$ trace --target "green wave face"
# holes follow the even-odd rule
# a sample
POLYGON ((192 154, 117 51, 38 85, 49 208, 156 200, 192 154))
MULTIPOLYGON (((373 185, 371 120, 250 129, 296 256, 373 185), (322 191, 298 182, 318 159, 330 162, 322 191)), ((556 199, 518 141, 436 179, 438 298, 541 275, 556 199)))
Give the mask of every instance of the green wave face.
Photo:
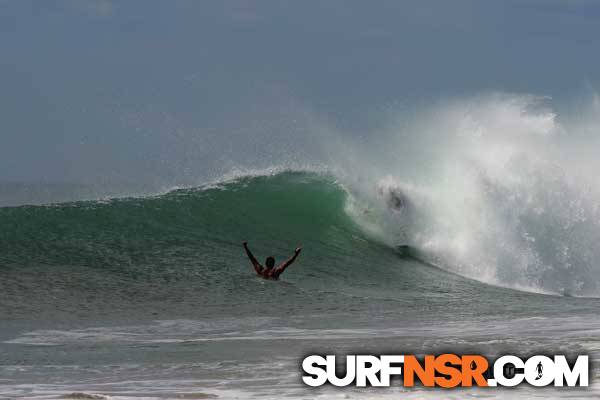
POLYGON ((5 264, 28 265, 38 264, 57 265, 83 265, 113 269, 126 268, 147 263, 170 263, 169 257, 188 253, 196 255, 203 250, 213 253, 221 246, 226 254, 233 245, 237 251, 241 240, 247 240, 259 248, 269 246, 276 250, 285 250, 287 254, 295 244, 308 240, 329 240, 331 236, 354 229, 353 225, 343 212, 345 193, 330 178, 300 173, 286 173, 268 177, 245 178, 213 188, 177 190, 160 196, 150 198, 79 202, 45 206, 28 206, 0 209, 0 217, 3 225, 0 257, 5 264))

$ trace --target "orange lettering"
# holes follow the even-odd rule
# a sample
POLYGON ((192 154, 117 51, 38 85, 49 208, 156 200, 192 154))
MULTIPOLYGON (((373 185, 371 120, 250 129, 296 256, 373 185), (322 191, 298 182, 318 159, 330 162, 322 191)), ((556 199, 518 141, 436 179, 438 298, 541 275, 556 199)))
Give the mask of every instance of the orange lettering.
POLYGON ((468 386, 468 387, 472 386, 473 379, 477 385, 481 387, 488 387, 487 381, 483 375, 487 370, 489 365, 487 360, 485 357, 478 355, 462 355, 462 387, 468 386))
POLYGON ((449 365, 462 365, 460 357, 453 354, 442 354, 435 359, 435 368, 438 372, 448 376, 440 377, 442 376, 435 377, 435 381, 438 386, 445 388, 453 388, 460 384, 462 379, 462 374, 459 368, 453 367, 449 365))
POLYGON ((425 356, 424 363, 424 369, 414 355, 404 355, 404 387, 410 387, 414 386, 414 375, 416 374, 423 385, 429 387, 434 386, 434 378, 435 374, 434 367, 434 356, 430 355, 425 356))

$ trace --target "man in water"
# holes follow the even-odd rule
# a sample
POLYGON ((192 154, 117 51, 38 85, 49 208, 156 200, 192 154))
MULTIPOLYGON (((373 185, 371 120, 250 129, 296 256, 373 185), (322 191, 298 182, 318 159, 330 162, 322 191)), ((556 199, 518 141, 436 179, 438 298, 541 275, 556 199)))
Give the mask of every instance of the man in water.
POLYGON ((292 264, 301 252, 301 247, 297 247, 293 256, 281 264, 276 268, 274 268, 275 260, 273 256, 267 257, 265 261, 265 268, 258 262, 249 249, 247 245, 247 242, 243 242, 244 248, 248 257, 252 263, 257 274, 266 279, 272 279, 277 280, 281 274, 286 268, 292 264))

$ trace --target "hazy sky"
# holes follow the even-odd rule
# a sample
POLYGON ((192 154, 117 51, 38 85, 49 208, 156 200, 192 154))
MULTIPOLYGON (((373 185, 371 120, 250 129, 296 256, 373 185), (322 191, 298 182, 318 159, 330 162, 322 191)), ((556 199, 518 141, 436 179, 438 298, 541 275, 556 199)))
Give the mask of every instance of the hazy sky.
POLYGON ((524 92, 559 97, 569 95, 585 86, 596 87, 600 80, 600 2, 571 0, 501 1, 211 1, 0 0, 0 181, 129 182, 139 180, 155 184, 191 182, 216 170, 272 157, 283 148, 302 146, 306 113, 319 115, 350 131, 367 130, 378 110, 399 103, 492 90, 524 92))

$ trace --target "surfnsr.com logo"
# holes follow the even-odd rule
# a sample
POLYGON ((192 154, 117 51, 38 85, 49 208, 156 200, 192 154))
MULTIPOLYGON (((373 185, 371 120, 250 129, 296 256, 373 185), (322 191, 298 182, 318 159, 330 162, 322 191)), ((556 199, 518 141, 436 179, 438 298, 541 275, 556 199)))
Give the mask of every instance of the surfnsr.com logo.
POLYGON ((499 358, 491 365, 487 358, 481 355, 470 355, 442 354, 437 356, 427 355, 420 360, 414 355, 346 355, 345 365, 338 365, 335 355, 309 355, 302 361, 302 368, 305 373, 302 378, 306 385, 316 387, 329 383, 335 386, 378 387, 387 387, 394 376, 406 387, 412 387, 417 382, 426 387, 435 387, 448 388, 477 386, 482 387, 513 387, 525 382, 535 387, 552 386, 588 386, 589 362, 587 355, 579 355, 574 363, 569 363, 564 355, 547 356, 536 355, 524 360, 516 356, 506 355, 499 358))

